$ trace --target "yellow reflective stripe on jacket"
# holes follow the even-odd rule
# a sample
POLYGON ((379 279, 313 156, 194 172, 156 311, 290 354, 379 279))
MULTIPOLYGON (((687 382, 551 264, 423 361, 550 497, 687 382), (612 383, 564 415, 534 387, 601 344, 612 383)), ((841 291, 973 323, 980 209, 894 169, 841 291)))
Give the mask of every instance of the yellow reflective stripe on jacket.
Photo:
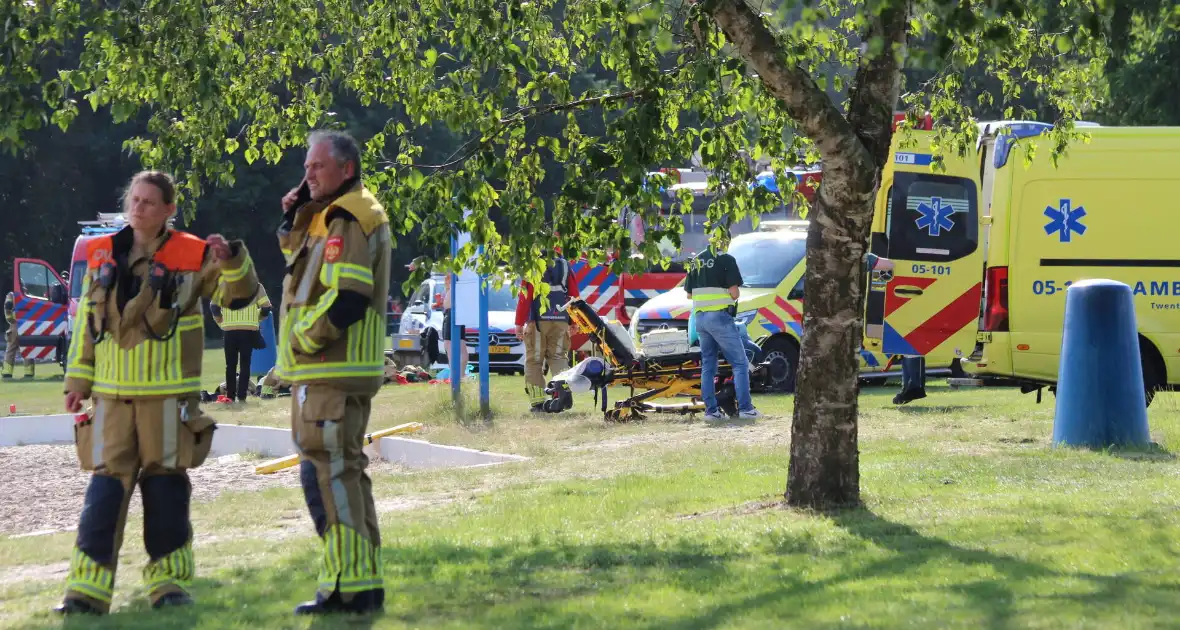
POLYGON ((367 308, 365 318, 349 327, 345 333, 349 343, 345 361, 323 362, 300 364, 296 361, 295 344, 299 344, 301 354, 311 354, 302 349, 306 344, 310 344, 303 332, 298 331, 304 322, 315 322, 310 315, 315 312, 312 307, 299 306, 291 308, 282 321, 279 348, 275 375, 284 382, 292 382, 340 378, 379 377, 384 375, 384 323, 379 313, 367 308))
POLYGON ((261 308, 256 304, 252 304, 242 309, 222 309, 222 317, 221 328, 224 330, 258 330, 261 313, 261 308))
POLYGON ((706 312, 723 310, 736 303, 729 293, 727 289, 716 287, 700 287, 692 290, 692 302, 694 310, 706 312))
POLYGON ((74 548, 66 585, 66 590, 82 594, 108 604, 112 601, 114 581, 114 572, 96 562, 79 549, 74 548))
POLYGON ((247 275, 251 267, 251 260, 247 257, 244 263, 239 269, 222 269, 221 274, 222 280, 229 283, 237 282, 243 280, 247 275))
POLYGON ((342 279, 350 279, 369 286, 373 285, 374 281, 372 272, 369 268, 359 265, 347 263, 328 263, 321 266, 319 278, 322 284, 327 287, 338 288, 342 279))
POLYGON ((184 378, 182 367, 182 336, 185 332, 203 330, 203 319, 201 315, 191 315, 180 318, 175 335, 166 341, 146 340, 129 349, 123 349, 109 335, 95 347, 95 371, 93 391, 102 394, 136 396, 166 395, 191 392, 200 389, 200 377, 184 378))
POLYGON ((338 292, 335 288, 330 288, 322 295, 314 308, 305 314, 301 314, 296 320, 292 331, 294 339, 300 346, 299 350, 305 354, 312 354, 323 348, 316 344, 308 337, 307 332, 321 317, 325 317, 328 310, 336 299, 338 292))
POLYGON ((373 365, 379 363, 384 365, 384 333, 385 323, 383 317, 371 309, 366 309, 364 319, 350 327, 347 352, 347 361, 351 364, 373 365))
POLYGON ((353 593, 384 588, 381 549, 366 539, 352 528, 339 524, 334 524, 328 528, 323 538, 323 554, 319 573, 320 591, 324 593, 330 593, 337 590, 342 593, 353 593))
POLYGON ((70 345, 67 354, 66 377, 93 381, 95 368, 82 362, 82 355, 85 343, 85 335, 88 334, 87 325, 90 315, 90 307, 88 298, 90 283, 90 273, 84 276, 81 297, 75 316, 71 333, 70 345))

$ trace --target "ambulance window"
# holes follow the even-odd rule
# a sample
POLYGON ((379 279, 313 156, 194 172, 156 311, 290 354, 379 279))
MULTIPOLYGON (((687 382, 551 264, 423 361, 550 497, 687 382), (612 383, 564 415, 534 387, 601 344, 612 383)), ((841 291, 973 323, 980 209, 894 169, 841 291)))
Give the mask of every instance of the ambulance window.
POLYGON ((894 188, 887 208, 890 257, 896 259, 922 261, 953 261, 968 255, 976 250, 978 242, 978 214, 975 185, 968 179, 940 175, 900 173, 895 176, 894 188), (895 206, 900 213, 895 222, 891 215, 895 206))
POLYGON ((804 280, 805 276, 801 276, 796 284, 787 295, 787 300, 799 300, 804 299, 804 280))
POLYGON ((28 262, 21 262, 20 266, 19 275, 21 286, 21 291, 25 296, 49 300, 51 287, 61 284, 54 275, 50 274, 48 268, 41 264, 28 262))

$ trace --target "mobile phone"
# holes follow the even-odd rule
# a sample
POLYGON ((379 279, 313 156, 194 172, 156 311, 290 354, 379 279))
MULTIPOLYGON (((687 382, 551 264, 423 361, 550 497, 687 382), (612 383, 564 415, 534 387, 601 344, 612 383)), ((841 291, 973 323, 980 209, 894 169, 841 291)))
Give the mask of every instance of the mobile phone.
POLYGON ((297 191, 297 196, 295 204, 295 208, 301 206, 311 200, 310 191, 307 181, 304 179, 297 191))

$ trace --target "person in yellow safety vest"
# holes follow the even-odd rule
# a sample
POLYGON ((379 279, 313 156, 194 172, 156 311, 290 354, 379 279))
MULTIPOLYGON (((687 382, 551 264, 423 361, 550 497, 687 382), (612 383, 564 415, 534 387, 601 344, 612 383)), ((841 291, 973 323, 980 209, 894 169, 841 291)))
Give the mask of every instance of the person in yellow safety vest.
POLYGON ((149 561, 142 573, 153 609, 193 603, 186 591, 194 575, 190 509, 191 485, 187 471, 202 465, 210 450, 215 422, 199 408, 204 333, 200 301, 218 293, 227 308, 253 297, 258 285, 249 254, 241 241, 228 242, 218 234, 204 239, 168 227, 176 210, 173 177, 154 170, 134 175, 123 198, 128 226, 115 234, 98 237, 87 244, 87 268, 66 362, 65 409, 75 415, 76 450, 82 470, 93 471, 84 499, 62 604, 54 610, 64 614, 109 612, 128 507, 137 482, 143 499, 143 534, 149 561), (93 397, 93 406, 82 414, 82 401, 93 397))
POLYGON ((217 306, 217 295, 211 304, 211 310, 215 321, 223 331, 224 348, 226 363, 225 395, 216 400, 221 403, 245 402, 249 392, 252 351, 265 347, 260 330, 260 321, 270 313, 272 306, 264 288, 260 285, 255 299, 242 308, 236 309, 223 309, 217 306))
POLYGON ((725 233, 713 240, 712 244, 689 262, 683 289, 691 295, 695 328, 700 339, 701 355, 701 397, 706 407, 706 420, 720 420, 726 417, 719 405, 714 383, 718 367, 718 355, 723 355, 732 367, 734 392, 739 417, 750 421, 763 416, 754 406, 750 394, 749 371, 745 349, 734 321, 741 286, 744 282, 735 258, 725 251, 729 244, 729 234, 725 233))
POLYGON ((292 434, 301 458, 301 482, 309 512, 323 545, 316 598, 297 606, 295 614, 364 613, 382 610, 385 597, 378 522, 363 446, 373 396, 381 389, 384 372, 384 334, 392 252, 391 234, 385 209, 361 182, 360 149, 351 135, 335 131, 314 131, 308 139, 304 182, 281 199, 284 215, 277 234, 288 265, 281 307, 281 330, 277 340, 277 376, 292 385, 292 434))
MULTIPOLYGON (((6 297, 4 305, 4 313, 8 326, 2 376, 3 379, 13 379, 16 359, 20 352, 18 327, 15 315, 15 295, 10 291, 6 297)), ((32 379, 35 375, 35 364, 32 359, 24 358, 24 379, 32 379)))

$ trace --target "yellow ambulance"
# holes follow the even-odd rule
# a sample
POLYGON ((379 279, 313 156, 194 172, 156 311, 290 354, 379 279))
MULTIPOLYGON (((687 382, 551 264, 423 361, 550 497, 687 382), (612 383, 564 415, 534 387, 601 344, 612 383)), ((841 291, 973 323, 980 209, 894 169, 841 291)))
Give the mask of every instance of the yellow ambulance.
POLYGON ((982 293, 982 245, 980 231, 980 204, 979 161, 974 151, 965 156, 945 155, 941 172, 932 172, 931 131, 912 131, 912 146, 901 146, 902 135, 896 133, 890 161, 883 170, 868 251, 895 261, 891 280, 874 271, 866 297, 864 349, 891 355, 926 356, 928 365, 955 365, 975 348, 982 293))
POLYGON ((1044 142, 1026 169, 1027 140, 1051 128, 1044 123, 1003 123, 984 126, 978 152, 962 160, 949 160, 947 174, 909 167, 930 159, 920 148, 894 160, 892 190, 885 208, 879 207, 881 233, 874 240, 897 264, 894 277, 885 287, 880 332, 884 351, 905 354, 969 355, 961 364, 971 377, 951 379, 953 385, 1007 384, 1020 386, 1026 392, 1056 385, 1066 290, 1073 282, 1090 278, 1107 278, 1127 283, 1133 290, 1148 404, 1155 391, 1173 389, 1180 381, 1180 255, 1169 225, 1177 219, 1172 207, 1180 197, 1180 128, 1086 127, 1089 141, 1073 141, 1054 168, 1044 142), (978 330, 968 334, 970 320, 978 320, 978 330), (949 203, 955 212, 934 210, 949 203), (949 218, 933 229, 930 222, 949 218), (932 189, 935 183, 956 188, 932 189))

